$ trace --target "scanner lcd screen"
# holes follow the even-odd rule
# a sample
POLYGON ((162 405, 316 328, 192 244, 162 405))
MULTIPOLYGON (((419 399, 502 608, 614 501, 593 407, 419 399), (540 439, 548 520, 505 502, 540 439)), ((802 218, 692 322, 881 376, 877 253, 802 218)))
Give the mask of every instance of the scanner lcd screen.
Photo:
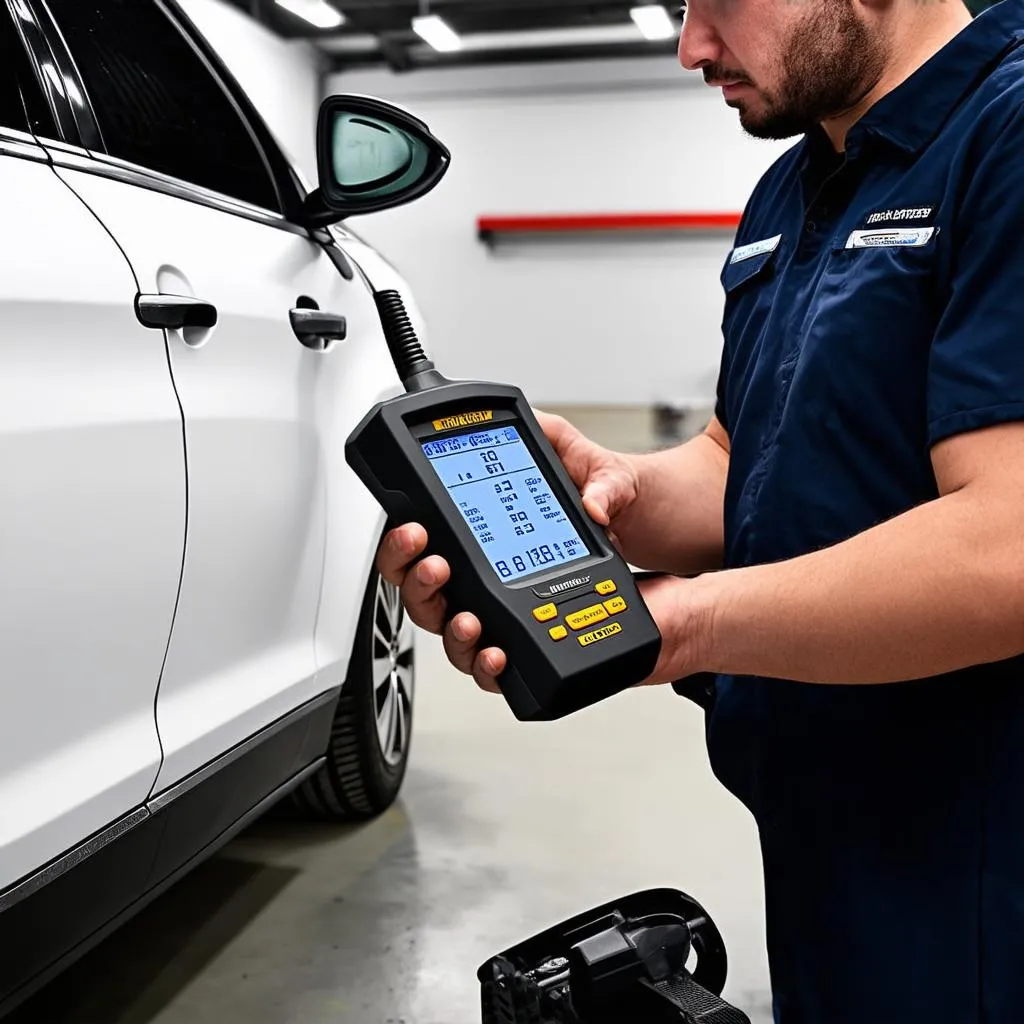
POLYGON ((490 429, 473 431, 422 444, 423 451, 500 579, 505 583, 587 557, 590 553, 537 464, 516 425, 503 425, 490 429))

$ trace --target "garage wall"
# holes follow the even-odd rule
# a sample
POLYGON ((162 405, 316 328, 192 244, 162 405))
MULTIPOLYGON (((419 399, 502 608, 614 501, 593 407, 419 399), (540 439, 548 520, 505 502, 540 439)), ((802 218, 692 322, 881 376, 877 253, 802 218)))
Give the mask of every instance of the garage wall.
POLYGON ((219 53, 268 123, 283 147, 293 158, 312 183, 316 177, 315 130, 321 87, 321 59, 317 50, 307 43, 285 41, 264 28, 243 12, 219 0, 180 0, 181 5, 219 53))
POLYGON ((328 78, 329 91, 370 93, 399 102, 423 117, 454 152, 452 171, 434 194, 409 207, 351 221, 354 228, 391 258, 409 279, 430 325, 432 350, 450 375, 514 381, 539 405, 647 405, 666 401, 705 406, 713 394, 720 351, 721 292, 717 278, 732 241, 726 236, 696 239, 523 244, 488 251, 474 236, 478 214, 521 213, 741 210, 756 180, 786 145, 752 140, 740 133, 735 113, 698 77, 685 74, 672 59, 659 59, 434 71, 398 76, 385 71, 343 73, 328 78))

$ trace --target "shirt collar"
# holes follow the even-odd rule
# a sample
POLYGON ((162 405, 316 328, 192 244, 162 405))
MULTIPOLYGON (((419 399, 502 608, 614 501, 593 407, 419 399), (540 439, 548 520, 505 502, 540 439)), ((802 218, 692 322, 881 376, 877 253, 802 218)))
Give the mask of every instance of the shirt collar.
MULTIPOLYGON (((981 14, 911 76, 875 104, 847 135, 846 150, 848 157, 856 157, 866 137, 874 137, 910 154, 916 153, 935 137, 962 98, 988 74, 1003 55, 1024 39, 1024 0, 1002 0, 981 14)), ((836 157, 832 145, 821 126, 816 126, 805 135, 801 171, 836 157)))
POLYGON ((877 102, 850 131, 847 142, 848 149, 856 149, 864 136, 876 136, 909 153, 917 153, 935 137, 966 94, 976 88, 1008 51, 1024 39, 1024 0, 1003 0, 978 16, 944 47, 904 82, 877 102))

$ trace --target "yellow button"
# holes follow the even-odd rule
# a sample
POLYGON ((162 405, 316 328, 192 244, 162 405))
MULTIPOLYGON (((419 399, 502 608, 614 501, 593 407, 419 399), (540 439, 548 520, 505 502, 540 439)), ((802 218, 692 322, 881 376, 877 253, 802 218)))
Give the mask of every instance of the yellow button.
POLYGON ((558 617, 558 611, 556 605, 552 603, 534 609, 533 614, 535 618, 538 622, 546 622, 558 617))
POLYGON ((596 605, 566 616, 566 622, 575 631, 581 630, 604 620, 608 618, 608 614, 603 605, 596 605))
POLYGON ((627 603, 623 597, 618 596, 604 602, 604 607, 610 614, 614 615, 627 610, 627 603))
POLYGON ((557 641, 564 640, 569 634, 565 626, 560 625, 550 628, 549 633, 552 640, 557 641))
POLYGON ((597 630, 582 635, 577 638, 581 646, 585 647, 622 632, 622 628, 621 624, 617 622, 613 622, 597 630))
POLYGON ((605 596, 615 593, 617 589, 616 583, 612 580, 607 580, 597 584, 595 589, 598 594, 605 596))

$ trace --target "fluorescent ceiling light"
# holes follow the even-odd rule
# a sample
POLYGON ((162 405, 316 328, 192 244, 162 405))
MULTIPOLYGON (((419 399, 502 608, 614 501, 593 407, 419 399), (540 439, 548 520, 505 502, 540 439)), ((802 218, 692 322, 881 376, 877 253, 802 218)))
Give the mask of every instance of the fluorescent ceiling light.
POLYGON ((327 36, 317 40, 318 47, 328 53, 349 54, 367 54, 379 51, 379 38, 373 35, 352 33, 327 36))
POLYGON ((461 35, 465 51, 537 49, 564 46, 580 46, 636 42, 636 29, 634 24, 621 24, 587 26, 565 29, 504 32, 469 33, 461 35))
POLYGON ((345 19, 343 14, 324 0, 276 0, 277 4, 288 11, 318 28, 327 29, 339 27, 344 23, 345 19))
POLYGON ((430 15, 413 18, 412 27, 416 34, 435 50, 442 52, 452 52, 462 49, 463 43, 461 38, 443 18, 437 15, 430 15))
POLYGON ((631 17, 646 39, 654 41, 673 38, 676 34, 677 29, 666 9, 660 4, 647 4, 631 8, 631 17))

